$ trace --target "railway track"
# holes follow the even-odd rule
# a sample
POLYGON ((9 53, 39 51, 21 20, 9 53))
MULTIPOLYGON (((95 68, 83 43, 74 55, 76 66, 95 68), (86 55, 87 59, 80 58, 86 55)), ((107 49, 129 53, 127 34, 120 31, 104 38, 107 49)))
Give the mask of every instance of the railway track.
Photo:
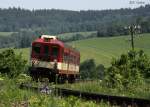
MULTIPOLYGON (((133 98, 121 96, 103 95, 105 94, 94 93, 84 92, 76 90, 72 90, 68 89, 55 87, 56 88, 52 87, 50 87, 44 91, 46 92, 45 93, 49 94, 53 91, 56 94, 62 96, 72 96, 70 95, 75 96, 83 99, 90 100, 95 100, 97 102, 101 101, 101 100, 109 102, 112 105, 114 105, 122 107, 129 107, 127 106, 132 107, 150 107, 150 100, 147 99, 133 98)), ((30 89, 37 92, 42 92, 42 89, 38 87, 33 87, 25 84, 21 84, 20 87, 22 89, 30 89)))

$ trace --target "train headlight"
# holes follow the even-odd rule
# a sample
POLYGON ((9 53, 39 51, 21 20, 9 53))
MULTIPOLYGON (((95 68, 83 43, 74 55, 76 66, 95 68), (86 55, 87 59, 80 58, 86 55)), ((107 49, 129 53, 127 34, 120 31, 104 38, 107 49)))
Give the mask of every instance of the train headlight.
POLYGON ((39 61, 35 59, 33 59, 31 60, 32 66, 40 64, 39 63, 39 61))

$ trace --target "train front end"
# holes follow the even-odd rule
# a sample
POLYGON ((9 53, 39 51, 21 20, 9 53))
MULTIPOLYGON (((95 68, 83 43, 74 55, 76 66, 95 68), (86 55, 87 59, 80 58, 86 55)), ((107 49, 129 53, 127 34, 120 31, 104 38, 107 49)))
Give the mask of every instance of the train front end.
POLYGON ((63 43, 59 42, 55 36, 42 35, 41 37, 37 39, 32 43, 31 55, 30 64, 31 62, 30 74, 35 81, 36 79, 36 81, 41 78, 47 78, 51 81, 55 81, 56 75, 57 74, 59 73, 59 69, 61 68, 62 57, 61 52, 62 54, 63 43))

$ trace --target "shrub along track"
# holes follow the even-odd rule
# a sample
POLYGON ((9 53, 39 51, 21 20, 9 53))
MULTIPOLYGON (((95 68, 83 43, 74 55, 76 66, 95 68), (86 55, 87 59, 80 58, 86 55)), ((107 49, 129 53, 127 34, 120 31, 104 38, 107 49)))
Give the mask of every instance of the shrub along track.
MULTIPOLYGON (((96 93, 83 92, 78 90, 74 90, 62 88, 54 87, 56 88, 50 87, 48 89, 44 89, 45 91, 45 93, 50 94, 49 92, 53 91, 56 94, 64 97, 65 96, 74 96, 85 99, 86 100, 95 100, 97 102, 102 101, 100 100, 107 101, 112 105, 115 105, 123 107, 129 107, 127 106, 134 107, 150 107, 150 100, 147 99, 133 98, 121 96, 117 96, 107 95, 96 93)), ((38 87, 33 87, 29 85, 25 84, 21 84, 19 87, 22 89, 30 89, 36 92, 41 92, 42 89, 38 87)))

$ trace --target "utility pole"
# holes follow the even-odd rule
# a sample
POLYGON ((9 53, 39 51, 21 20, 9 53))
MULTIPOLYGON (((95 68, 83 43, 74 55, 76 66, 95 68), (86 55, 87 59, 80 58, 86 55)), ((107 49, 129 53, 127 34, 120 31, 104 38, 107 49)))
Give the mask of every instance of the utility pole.
POLYGON ((133 51, 135 47, 134 44, 134 34, 135 34, 137 30, 138 32, 141 28, 139 25, 135 26, 137 25, 132 25, 124 28, 127 29, 128 29, 130 33, 131 37, 131 47, 133 51))
POLYGON ((134 49, 134 36, 133 38, 134 34, 134 30, 135 30, 133 25, 130 26, 131 39, 131 46, 133 51, 134 49))

